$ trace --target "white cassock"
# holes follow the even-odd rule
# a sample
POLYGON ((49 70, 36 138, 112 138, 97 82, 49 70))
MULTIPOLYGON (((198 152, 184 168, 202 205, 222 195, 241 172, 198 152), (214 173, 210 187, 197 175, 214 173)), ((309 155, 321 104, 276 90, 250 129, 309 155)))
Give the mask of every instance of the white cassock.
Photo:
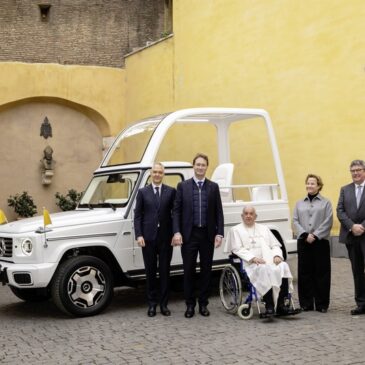
POLYGON ((231 228, 226 241, 224 252, 229 253, 234 253, 244 261, 244 266, 251 283, 255 287, 257 292, 261 296, 265 295, 272 287, 275 306, 279 295, 282 278, 289 278, 289 291, 293 291, 292 280, 292 275, 289 267, 287 263, 283 261, 278 265, 274 264, 273 259, 276 255, 283 259, 281 245, 272 233, 267 226, 255 223, 252 227, 248 227, 243 222, 231 228), (265 259, 266 264, 255 264, 249 262, 255 257, 265 259))

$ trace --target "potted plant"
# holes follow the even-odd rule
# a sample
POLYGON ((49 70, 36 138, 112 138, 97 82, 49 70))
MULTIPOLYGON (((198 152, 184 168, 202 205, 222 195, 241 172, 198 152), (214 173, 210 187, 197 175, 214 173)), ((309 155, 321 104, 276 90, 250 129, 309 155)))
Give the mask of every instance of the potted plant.
POLYGON ((82 194, 73 189, 70 189, 66 195, 66 196, 63 195, 58 192, 55 195, 57 202, 56 200, 56 205, 63 211, 65 211, 74 210, 76 207, 81 198, 82 194))
POLYGON ((21 194, 17 194, 13 196, 11 194, 8 200, 8 206, 13 207, 16 214, 20 217, 24 218, 28 217, 32 217, 37 213, 37 209, 36 205, 35 205, 32 197, 25 191, 21 194))

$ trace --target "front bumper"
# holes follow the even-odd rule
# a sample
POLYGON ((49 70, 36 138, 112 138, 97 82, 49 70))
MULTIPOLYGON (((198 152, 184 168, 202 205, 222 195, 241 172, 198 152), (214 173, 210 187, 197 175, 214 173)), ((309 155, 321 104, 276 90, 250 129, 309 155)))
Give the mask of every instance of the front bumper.
POLYGON ((0 265, 0 283, 1 281, 2 285, 4 285, 8 284, 7 268, 3 268, 1 264, 0 265))
POLYGON ((0 264, 0 282, 4 285, 10 285, 16 287, 22 288, 26 287, 37 288, 42 288, 47 286, 51 280, 54 273, 57 267, 57 263, 35 264, 17 264, 1 261, 0 264))

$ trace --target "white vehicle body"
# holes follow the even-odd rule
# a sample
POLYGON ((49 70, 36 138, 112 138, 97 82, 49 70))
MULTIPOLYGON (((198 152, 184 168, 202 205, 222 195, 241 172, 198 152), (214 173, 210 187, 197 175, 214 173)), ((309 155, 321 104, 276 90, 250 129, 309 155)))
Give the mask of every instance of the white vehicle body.
MULTIPOLYGON (((105 308, 111 299, 113 286, 132 285, 145 277, 141 248, 136 245, 133 228, 133 210, 138 189, 148 184, 149 170, 154 162, 166 133, 175 123, 209 123, 215 125, 217 131, 218 165, 213 175, 220 186, 223 203, 225 231, 241 221, 240 215, 244 205, 253 204, 258 212, 258 222, 268 225, 282 243, 290 259, 296 255, 296 243, 292 235, 286 188, 273 128, 268 113, 260 109, 224 108, 197 108, 182 110, 138 122, 127 128, 120 134, 106 155, 85 192, 77 209, 73 211, 51 214, 52 224, 43 230, 43 217, 36 217, 9 223, 0 227, 0 280, 9 286, 17 296, 25 300, 37 300, 46 299, 52 295, 57 305, 65 312, 80 316, 96 314, 105 308), (228 134, 231 123, 239 121, 245 123, 258 118, 264 121, 277 179, 276 183, 254 184, 232 184, 233 165, 230 160, 230 148, 228 134), (249 190, 250 200, 235 200, 233 192, 237 189, 249 190), (131 148, 139 135, 143 135, 141 152, 137 158, 131 148)), ((164 162, 166 176, 177 181, 190 178, 193 174, 191 162, 164 162)), ((176 247, 173 254, 171 270, 172 275, 182 274, 182 262, 180 249, 176 247)), ((220 247, 214 254, 214 269, 220 269, 226 264, 227 256, 220 247)))

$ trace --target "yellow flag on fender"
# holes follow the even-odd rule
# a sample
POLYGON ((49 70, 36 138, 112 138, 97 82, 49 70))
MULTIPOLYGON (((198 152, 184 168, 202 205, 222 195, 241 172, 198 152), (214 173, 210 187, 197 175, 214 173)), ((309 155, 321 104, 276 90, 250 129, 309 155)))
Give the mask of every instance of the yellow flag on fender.
POLYGON ((44 227, 46 227, 48 225, 52 224, 52 222, 50 216, 50 215, 47 209, 43 208, 43 213, 44 223, 44 227))
POLYGON ((4 212, 0 209, 0 225, 3 224, 8 223, 8 221, 4 212))

